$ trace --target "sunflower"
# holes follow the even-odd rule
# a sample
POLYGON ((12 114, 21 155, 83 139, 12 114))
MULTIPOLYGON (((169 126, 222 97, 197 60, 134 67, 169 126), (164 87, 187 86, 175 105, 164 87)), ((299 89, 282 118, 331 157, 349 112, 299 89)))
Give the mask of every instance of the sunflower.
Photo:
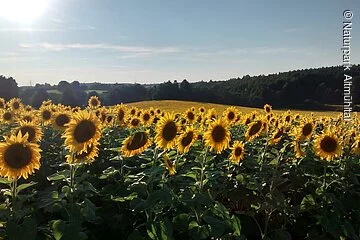
POLYGON ((332 130, 328 129, 327 131, 322 134, 317 136, 314 142, 315 153, 322 159, 329 161, 333 160, 336 157, 340 157, 342 154, 342 148, 340 143, 337 137, 332 130))
POLYGON ((271 138, 269 142, 270 145, 274 145, 278 144, 282 137, 284 133, 284 131, 283 127, 278 127, 278 129, 273 133, 271 138))
POLYGON ((87 147, 86 151, 80 152, 82 153, 77 152, 70 154, 67 155, 66 158, 67 163, 72 164, 79 164, 83 163, 88 164, 93 162, 94 160, 98 155, 99 150, 98 147, 98 142, 88 146, 87 147))
POLYGON ((130 128, 134 128, 139 127, 141 122, 139 118, 135 117, 133 117, 129 120, 129 124, 128 124, 130 128))
POLYGON ((175 165, 173 163, 168 155, 169 154, 163 154, 162 158, 164 163, 164 165, 169 172, 170 177, 171 176, 175 175, 176 171, 175 165))
POLYGON ((268 104, 266 104, 264 105, 264 109, 266 113, 266 114, 270 114, 272 110, 272 106, 268 104))
POLYGON ((88 101, 88 106, 91 108, 95 108, 100 107, 101 103, 98 97, 96 96, 91 96, 88 101))
POLYGON ((232 107, 228 107, 223 113, 223 118, 229 123, 227 124, 233 125, 235 123, 236 119, 237 111, 235 107, 231 106, 232 107))
POLYGON ((131 116, 135 116, 138 110, 137 108, 133 107, 129 110, 129 112, 131 116))
POLYGON ((205 113, 205 109, 202 105, 199 109, 200 114, 201 114, 205 113))
POLYGON ((126 157, 131 157, 140 154, 145 151, 148 147, 150 147, 152 143, 149 137, 148 132, 144 131, 139 131, 141 132, 137 132, 133 135, 128 137, 123 141, 121 149, 122 154, 126 157))
POLYGON ((80 154, 87 150, 88 146, 92 147, 91 146, 98 142, 101 136, 101 124, 98 118, 91 112, 85 110, 73 114, 72 118, 66 125, 66 130, 62 136, 65 140, 64 143, 69 148, 70 152, 77 152, 80 154))
POLYGON ((41 150, 38 144, 27 142, 28 137, 26 133, 23 137, 20 131, 17 135, 12 135, 8 137, 5 137, 5 142, 0 143, 0 174, 2 177, 6 177, 10 180, 13 179, 17 179, 21 177, 25 179, 34 172, 34 170, 40 168, 40 154, 41 150))
POLYGON ((25 134, 28 134, 28 136, 27 140, 30 142, 35 143, 40 142, 43 134, 41 128, 36 124, 32 122, 22 121, 19 124, 20 126, 16 128, 14 132, 16 136, 20 131, 22 136, 25 136, 25 134))
POLYGON ((232 150, 230 156, 229 160, 230 159, 232 163, 237 164, 244 158, 244 145, 242 141, 235 141, 231 149, 232 150))
POLYGON ((179 128, 176 122, 175 121, 175 115, 172 113, 166 113, 158 122, 156 128, 156 134, 155 139, 156 145, 160 148, 167 150, 165 149, 171 149, 176 143, 176 138, 179 128))
POLYGON ((48 123, 50 121, 53 115, 53 112, 50 107, 44 106, 42 106, 39 110, 41 120, 43 121, 41 122, 48 123))
POLYGON ((196 117, 195 113, 193 113, 195 112, 191 110, 193 109, 189 109, 185 112, 185 116, 189 123, 195 122, 194 121, 196 117))
POLYGON ((205 141, 205 145, 211 148, 209 149, 211 150, 215 149, 216 153, 221 153, 223 150, 228 148, 231 136, 230 137, 230 132, 227 126, 226 121, 221 118, 211 123, 204 135, 205 141))
POLYGON ((188 152, 190 148, 193 144, 197 138, 197 134, 193 127, 187 127, 185 131, 178 137, 177 142, 177 149, 180 154, 183 154, 188 152))
POLYGON ((116 117, 117 117, 116 119, 118 124, 121 125, 123 124, 125 120, 126 114, 127 109, 126 109, 125 105, 121 104, 117 106, 117 111, 116 109, 117 114, 116 117))
POLYGON ((18 98, 12 98, 9 103, 10 106, 13 111, 18 111, 22 108, 22 104, 20 99, 18 98))
POLYGON ((14 117, 14 112, 10 110, 4 110, 6 111, 2 111, 2 122, 6 123, 10 123, 14 121, 15 115, 14 117))
POLYGON ((312 121, 304 121, 301 126, 299 133, 300 136, 297 136, 301 139, 299 140, 310 139, 312 134, 312 133, 314 129, 314 125, 312 121))
POLYGON ((152 117, 149 111, 145 110, 144 110, 141 115, 141 119, 142 123, 144 126, 148 126, 151 125, 152 121, 152 117))
POLYGON ((263 121, 261 120, 257 120, 257 121, 250 123, 247 131, 245 135, 245 139, 248 141, 251 141, 260 135, 261 131, 262 133, 263 121))
POLYGON ((246 115, 243 122, 244 125, 249 125, 251 122, 251 116, 250 115, 246 115))
POLYGON ((61 130, 65 130, 66 128, 66 124, 70 122, 71 118, 67 111, 62 111, 58 113, 55 113, 52 118, 52 124, 55 129, 61 130))

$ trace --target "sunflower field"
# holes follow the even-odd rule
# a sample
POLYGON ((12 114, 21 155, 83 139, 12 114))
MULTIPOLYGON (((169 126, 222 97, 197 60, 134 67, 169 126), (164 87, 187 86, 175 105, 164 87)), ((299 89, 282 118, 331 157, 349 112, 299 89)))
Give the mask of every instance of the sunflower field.
POLYGON ((91 97, 86 108, 63 106, 47 101, 38 109, 23 105, 19 99, 13 99, 7 102, 0 98, 1 135, 0 148, 0 239, 28 240, 37 239, 130 239, 162 239, 360 239, 360 151, 359 120, 355 113, 350 121, 344 121, 341 115, 334 117, 316 117, 311 114, 295 114, 290 111, 275 113, 267 103, 264 109, 245 114, 234 107, 229 107, 223 112, 218 112, 214 109, 192 108, 180 113, 166 112, 156 108, 141 109, 124 105, 102 107, 98 97, 91 97))

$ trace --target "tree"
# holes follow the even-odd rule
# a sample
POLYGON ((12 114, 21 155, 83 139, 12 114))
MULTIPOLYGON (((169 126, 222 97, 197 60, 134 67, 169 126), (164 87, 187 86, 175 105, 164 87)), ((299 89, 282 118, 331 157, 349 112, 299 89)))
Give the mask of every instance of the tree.
POLYGON ((19 89, 16 82, 12 77, 6 78, 5 76, 1 75, 0 76, 0 97, 4 98, 7 101, 11 99, 11 98, 18 97, 19 93, 19 89))
POLYGON ((32 97, 31 101, 31 105, 36 108, 39 108, 41 106, 42 102, 50 98, 47 92, 44 88, 39 88, 32 97))

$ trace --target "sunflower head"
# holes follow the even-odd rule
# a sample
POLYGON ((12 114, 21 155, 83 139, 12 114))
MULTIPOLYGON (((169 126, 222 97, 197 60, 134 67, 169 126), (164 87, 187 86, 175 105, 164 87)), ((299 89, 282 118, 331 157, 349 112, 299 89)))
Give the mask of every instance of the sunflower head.
POLYGON ((152 123, 152 116, 149 111, 146 110, 142 112, 141 116, 141 120, 143 124, 143 125, 148 126, 152 123))
POLYGON ((10 123, 14 121, 15 117, 15 115, 13 111, 9 110, 6 110, 2 111, 2 122, 6 123, 10 123))
POLYGON ((197 133, 193 127, 187 127, 185 131, 178 137, 177 142, 177 149, 180 154, 187 153, 192 145, 195 141, 197 138, 197 133))
POLYGON ((240 141, 235 141, 232 146, 231 149, 230 159, 232 163, 237 164, 244 158, 244 143, 240 141))
POLYGON ((270 145, 275 145, 279 143, 284 133, 284 128, 280 126, 281 127, 278 127, 276 131, 274 131, 271 138, 269 142, 270 145))
POLYGON ((19 124, 20 126, 14 130, 16 136, 20 131, 21 133, 21 135, 24 136, 27 134, 28 138, 26 139, 30 142, 36 143, 41 141, 42 135, 43 135, 42 132, 41 128, 36 124, 32 122, 22 121, 19 124))
POLYGON ((17 135, 12 135, 5 138, 5 142, 0 143, 0 174, 2 177, 6 177, 10 180, 13 179, 17 179, 21 177, 25 179, 34 172, 34 170, 40 168, 40 154, 41 150, 38 144, 31 143, 27 141, 28 135, 26 134, 23 136, 20 131, 17 135))
POLYGON ((84 110, 73 114, 72 118, 66 125, 66 129, 62 136, 65 140, 65 145, 69 148, 70 152, 76 152, 80 154, 87 150, 89 146, 95 145, 99 140, 101 136, 101 130, 102 126, 98 118, 91 112, 84 110))
POLYGON ((134 135, 128 137, 123 141, 121 149, 122 154, 126 157, 131 157, 140 154, 145 151, 148 147, 150 147, 152 143, 149 137, 149 135, 147 131, 140 131, 133 134, 134 135))
POLYGON ((177 134, 179 130, 179 128, 175 120, 175 115, 172 113, 166 113, 157 123, 155 141, 158 147, 167 150, 165 149, 170 149, 175 146, 177 134))
POLYGON ((266 114, 270 114, 272 110, 272 106, 268 104, 266 104, 264 105, 264 109, 266 113, 266 114))
POLYGON ((20 99, 18 98, 12 98, 9 103, 10 106, 13 111, 19 111, 22 107, 22 103, 20 99))
POLYGON ((320 158, 325 160, 330 161, 337 157, 340 157, 342 154, 342 149, 340 141, 332 130, 329 129, 322 134, 317 136, 314 142, 314 146, 315 152, 320 158))
POLYGON ((221 153, 221 152, 229 147, 230 137, 231 139, 230 131, 227 126, 226 122, 224 119, 220 118, 220 119, 213 121, 208 128, 204 135, 205 141, 205 145, 211 149, 209 150, 213 150, 217 153, 221 153))
POLYGON ((248 141, 251 141, 260 135, 262 131, 263 126, 263 122, 260 118, 260 120, 258 120, 249 124, 248 129, 245 135, 245 139, 248 141))
POLYGON ((231 106, 232 107, 228 107, 223 113, 223 118, 226 119, 227 122, 232 125, 233 124, 235 123, 237 115, 237 111, 235 107, 231 106))
POLYGON ((101 103, 98 97, 96 96, 91 96, 88 101, 88 106, 91 108, 95 108, 100 107, 101 103))
POLYGON ((140 126, 141 120, 137 117, 133 116, 135 117, 132 117, 129 121, 128 126, 131 128, 136 128, 140 126))
POLYGON ((66 111, 62 111, 55 114, 53 114, 52 120, 52 124, 55 129, 60 130, 62 131, 66 129, 66 124, 70 122, 71 118, 69 113, 66 111))

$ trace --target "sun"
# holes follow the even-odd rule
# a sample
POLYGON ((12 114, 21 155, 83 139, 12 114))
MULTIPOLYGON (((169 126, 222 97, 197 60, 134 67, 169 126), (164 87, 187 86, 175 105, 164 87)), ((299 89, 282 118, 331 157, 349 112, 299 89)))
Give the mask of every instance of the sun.
POLYGON ((48 6, 50 0, 0 0, 0 17, 1 17, 13 22, 24 23, 30 23, 43 14, 46 10, 48 6))

